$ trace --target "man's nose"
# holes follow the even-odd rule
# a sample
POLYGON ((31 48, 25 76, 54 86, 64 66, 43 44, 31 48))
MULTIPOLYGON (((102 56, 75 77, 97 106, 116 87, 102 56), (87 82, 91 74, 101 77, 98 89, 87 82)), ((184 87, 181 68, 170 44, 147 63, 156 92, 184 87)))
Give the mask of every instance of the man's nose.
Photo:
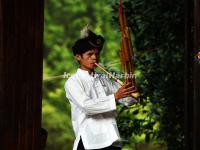
POLYGON ((95 60, 99 57, 95 54, 93 54, 92 57, 92 59, 96 59, 95 60))

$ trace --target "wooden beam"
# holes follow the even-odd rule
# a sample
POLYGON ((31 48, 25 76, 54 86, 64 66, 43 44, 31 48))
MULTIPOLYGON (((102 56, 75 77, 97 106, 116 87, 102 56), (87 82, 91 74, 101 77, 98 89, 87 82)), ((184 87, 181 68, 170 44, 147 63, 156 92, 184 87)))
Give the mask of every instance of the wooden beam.
POLYGON ((41 136, 41 115, 42 93, 42 64, 43 22, 44 4, 43 0, 1 0, 0 3, 0 102, 0 150, 40 150, 41 148, 40 140, 41 136))

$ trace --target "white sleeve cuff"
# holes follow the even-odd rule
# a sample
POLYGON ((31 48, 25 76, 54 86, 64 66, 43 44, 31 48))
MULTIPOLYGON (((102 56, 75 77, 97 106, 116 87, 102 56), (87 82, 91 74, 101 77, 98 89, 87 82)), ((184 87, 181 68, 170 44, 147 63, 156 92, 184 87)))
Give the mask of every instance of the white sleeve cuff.
POLYGON ((125 97, 127 98, 123 98, 119 100, 119 104, 120 103, 128 107, 129 106, 131 106, 135 104, 136 103, 137 103, 139 102, 135 99, 131 97, 125 97))
POLYGON ((115 94, 111 94, 110 96, 109 94, 109 98, 110 106, 112 110, 116 110, 116 101, 114 95, 115 94))

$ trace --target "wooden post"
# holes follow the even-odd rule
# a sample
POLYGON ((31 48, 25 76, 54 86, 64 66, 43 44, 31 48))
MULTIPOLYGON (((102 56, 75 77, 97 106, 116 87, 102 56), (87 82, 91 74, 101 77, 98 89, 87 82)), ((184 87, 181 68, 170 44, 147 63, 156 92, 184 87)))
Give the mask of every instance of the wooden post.
MULTIPOLYGON (((200 148, 200 63, 194 62, 194 75, 193 73, 194 81, 194 111, 193 109, 194 117, 194 127, 193 125, 194 132, 193 130, 194 136, 194 150, 199 150, 200 148)), ((194 0, 194 53, 197 54, 200 50, 200 1, 198 0, 194 0)))
POLYGON ((187 0, 185 1, 186 15, 185 24, 186 24, 185 28, 186 34, 185 47, 185 79, 185 150, 199 150, 200 148, 200 141, 199 143, 200 135, 200 103, 200 65, 194 57, 200 50, 200 1, 198 0, 187 0))
POLYGON ((42 60, 43 26, 43 15, 44 11, 43 0, 0 0, 0 150, 40 150, 41 148, 40 140, 41 136, 41 114, 42 92, 42 60))

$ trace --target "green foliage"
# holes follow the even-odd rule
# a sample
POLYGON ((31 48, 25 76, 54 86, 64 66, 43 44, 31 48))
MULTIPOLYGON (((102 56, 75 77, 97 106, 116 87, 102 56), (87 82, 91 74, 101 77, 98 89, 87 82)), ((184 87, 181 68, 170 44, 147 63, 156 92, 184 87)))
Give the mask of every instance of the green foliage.
MULTIPOLYGON (((139 76, 137 77, 139 88, 142 94, 142 100, 141 104, 145 107, 148 105, 152 106, 144 113, 149 114, 141 119, 136 118, 130 111, 127 113, 128 119, 122 114, 118 120, 122 122, 121 124, 121 129, 126 128, 127 132, 122 132, 123 136, 128 137, 136 137, 142 133, 145 134, 146 143, 154 139, 161 143, 165 142, 170 150, 180 150, 184 149, 183 119, 183 101, 184 99, 183 94, 184 78, 183 74, 184 68, 183 58, 184 48, 184 1, 174 0, 170 0, 166 1, 162 0, 154 0, 150 1, 144 0, 128 0, 123 3, 126 10, 129 25, 134 34, 135 44, 137 48, 136 59, 137 72, 139 72, 139 76), (128 126, 122 124, 123 123, 132 122, 136 124, 128 126), (155 129, 154 129, 155 124, 160 125, 155 129)), ((117 13, 118 3, 113 6, 113 18, 117 23, 116 11, 117 13)), ((141 109, 135 113, 140 114, 141 109)))

